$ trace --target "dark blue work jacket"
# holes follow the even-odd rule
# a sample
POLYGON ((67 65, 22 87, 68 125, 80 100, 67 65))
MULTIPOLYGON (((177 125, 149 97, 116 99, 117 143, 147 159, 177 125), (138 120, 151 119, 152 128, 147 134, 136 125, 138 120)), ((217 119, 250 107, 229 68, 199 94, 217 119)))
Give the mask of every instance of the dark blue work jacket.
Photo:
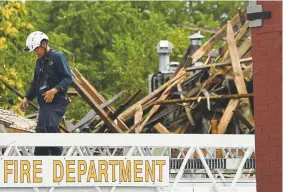
POLYGON ((55 94, 54 98, 52 103, 57 104, 62 98, 66 98, 68 89, 68 86, 72 84, 72 75, 70 67, 66 57, 63 53, 53 50, 55 49, 51 49, 44 57, 38 58, 36 63, 33 80, 31 84, 30 88, 26 95, 28 100, 32 100, 37 97, 39 105, 41 106, 46 104, 42 95, 45 91, 49 90, 55 87, 59 89, 59 92, 55 94))

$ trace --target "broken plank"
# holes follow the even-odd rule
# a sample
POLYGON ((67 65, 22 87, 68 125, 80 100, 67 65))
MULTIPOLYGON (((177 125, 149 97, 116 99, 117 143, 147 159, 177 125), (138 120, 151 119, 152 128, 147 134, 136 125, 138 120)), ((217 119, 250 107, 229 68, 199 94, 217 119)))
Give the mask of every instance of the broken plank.
POLYGON ((239 100, 237 99, 231 99, 227 106, 221 119, 219 123, 217 128, 218 134, 224 134, 226 132, 227 128, 228 125, 233 115, 233 112, 236 108, 239 102, 239 100))
POLYGON ((121 111, 122 113, 130 104, 137 96, 141 91, 142 90, 138 90, 138 91, 128 98, 126 102, 120 105, 116 111, 112 114, 111 115, 112 119, 116 118, 120 113, 121 115, 121 111))
POLYGON ((76 91, 72 90, 68 90, 67 95, 70 96, 78 96, 78 93, 76 91))
MULTIPOLYGON (((222 39, 226 32, 227 28, 227 24, 226 24, 213 36, 192 55, 192 63, 194 63, 198 60, 210 50, 211 50, 214 45, 221 39, 222 39)), ((231 25, 233 26, 237 24, 240 20, 239 19, 239 14, 238 14, 231 19, 231 25)))
POLYGON ((105 101, 105 100, 99 93, 89 82, 89 81, 82 76, 77 69, 74 69, 73 72, 73 76, 75 76, 80 82, 80 83, 85 89, 93 98, 96 102, 97 103, 100 105, 104 103, 105 101))
POLYGON ((238 32, 235 37, 235 41, 237 42, 242 39, 242 38, 247 32, 249 26, 249 22, 247 20, 242 27, 238 30, 238 32))
POLYGON ((166 129, 161 123, 157 123, 154 127, 154 129, 158 132, 162 134, 170 134, 171 132, 166 129))
POLYGON ((181 76, 177 76, 171 79, 158 88, 148 95, 133 105, 123 112, 117 117, 119 117, 124 121, 126 121, 133 117, 136 109, 136 106, 140 104, 143 106, 143 110, 144 109, 144 105, 146 105, 150 102, 151 102, 156 99, 154 98, 156 97, 167 87, 172 83, 177 80, 181 78, 181 77, 185 75, 185 73, 183 72, 179 75, 181 76))
MULTIPOLYGON (((77 124, 73 125, 66 126, 68 127, 68 128, 71 132, 78 128, 80 129, 80 127, 81 127, 92 120, 97 114, 96 113, 92 108, 77 124)), ((121 91, 121 92, 115 95, 110 99, 106 101, 102 104, 99 106, 103 109, 111 104, 121 96, 124 92, 125 91, 121 91)))
POLYGON ((210 28, 204 27, 195 26, 187 24, 186 24, 184 25, 183 26, 183 27, 189 29, 199 31, 210 33, 214 34, 219 30, 217 29, 210 28))
MULTIPOLYGON (((142 131, 144 127, 155 112, 157 112, 160 106, 161 105, 154 105, 152 109, 150 111, 148 115, 144 121, 142 123, 139 128, 138 132, 141 133, 141 131, 142 131)), ((170 94, 170 90, 178 83, 183 79, 181 78, 176 80, 172 83, 172 84, 168 86, 164 92, 162 94, 159 99, 160 100, 165 100, 168 96, 170 94)), ((176 76, 175 77, 175 78, 180 77, 182 77, 184 73, 185 75, 186 73, 184 72, 183 74, 182 71, 179 71, 182 73, 180 73, 176 76)))
POLYGON ((231 23, 232 22, 228 21, 227 28, 227 38, 228 48, 230 55, 232 66, 235 77, 235 82, 237 89, 240 94, 245 94, 247 93, 246 84, 245 86, 243 71, 242 72, 240 61, 236 44, 233 33, 231 23))
POLYGON ((85 98, 86 101, 99 116, 104 122, 108 127, 108 128, 113 129, 113 130, 118 132, 121 133, 123 132, 111 119, 107 114, 99 105, 89 93, 85 90, 83 86, 78 83, 76 79, 74 79, 73 82, 73 84, 75 88, 82 97, 85 98))
MULTIPOLYGON (((248 22, 246 22, 237 32, 237 34, 235 36, 235 41, 238 42, 246 33, 248 29, 248 22)), ((220 59, 223 61, 227 60, 229 57, 228 44, 226 41, 222 48, 225 53, 223 57, 220 59)))
MULTIPOLYGON (((176 99, 164 100, 160 100, 155 102, 156 105, 164 104, 181 103, 196 101, 201 100, 207 100, 207 97, 203 96, 198 96, 194 97, 181 99, 176 99)), ((246 93, 248 94, 238 94, 222 95, 210 96, 209 98, 210 100, 223 99, 237 99, 251 97, 255 96, 251 93, 246 93)))
MULTIPOLYGON (((239 94, 247 94, 247 88, 244 79, 244 75, 241 67, 240 62, 239 56, 235 40, 233 35, 231 22, 229 20, 227 23, 227 38, 228 48, 230 55, 234 77, 235 84, 239 94)), ((248 121, 253 121, 253 117, 250 104, 249 99, 246 98, 242 99, 242 100, 248 104, 248 110, 250 111, 248 119, 250 120, 248 121)), ((246 41, 248 39, 247 37, 246 41)))
POLYGON ((89 88, 86 90, 89 91, 90 94, 94 94, 92 95, 98 104, 101 104, 105 102, 105 99, 104 98, 91 84, 77 69, 74 69, 73 72, 76 76, 82 85, 84 85, 89 88))
MULTIPOLYGON (((142 120, 143 114, 143 110, 141 105, 138 105, 136 109, 135 115, 134 118, 134 124, 137 125, 138 128, 139 124, 142 120)), ((137 129, 136 130, 137 132, 137 129)))
POLYGON ((148 120, 147 126, 148 125, 155 122, 160 120, 162 118, 172 113, 181 108, 181 106, 177 106, 177 105, 173 107, 174 108, 169 110, 166 108, 164 109, 154 116, 152 118, 149 122, 148 120))
MULTIPOLYGON (((216 63, 200 66, 187 68, 186 71, 194 71, 198 70, 205 69, 213 67, 217 67, 230 66, 232 65, 231 61, 226 61, 224 62, 216 63)), ((246 58, 240 59, 240 63, 247 63, 252 61, 252 57, 248 57, 250 58, 246 58)))
POLYGON ((238 52, 239 58, 242 58, 245 54, 249 52, 252 46, 252 43, 250 35, 249 37, 247 37, 238 49, 238 52))
MULTIPOLYGON (((81 75, 77 69, 73 70, 75 71, 72 71, 74 77, 79 80, 79 81, 81 85, 96 102, 99 105, 103 104, 105 101, 105 100, 95 88, 84 78, 82 74, 81 75)), ((119 118, 116 118, 118 119, 114 122, 120 129, 124 129, 127 130, 128 128, 124 122, 119 118)), ((111 112, 115 112, 114 111, 110 106, 107 106, 106 109, 107 109, 111 112)))
POLYGON ((125 122, 120 119, 121 118, 116 118, 114 121, 115 124, 120 128, 124 130, 128 130, 129 129, 128 126, 124 123, 125 122))
POLYGON ((216 119, 212 119, 211 122, 211 133, 213 134, 217 134, 218 133, 217 129, 217 125, 218 121, 216 119))
MULTIPOLYGON (((184 103, 182 105, 184 106, 186 114, 191 125, 194 126, 195 126, 195 123, 193 118, 191 112, 190 108, 184 103)), ((179 83, 178 82, 177 87, 178 91, 181 92, 182 90, 181 84, 183 81, 179 83)), ((184 99, 185 98, 183 94, 180 95, 181 99, 184 99)))

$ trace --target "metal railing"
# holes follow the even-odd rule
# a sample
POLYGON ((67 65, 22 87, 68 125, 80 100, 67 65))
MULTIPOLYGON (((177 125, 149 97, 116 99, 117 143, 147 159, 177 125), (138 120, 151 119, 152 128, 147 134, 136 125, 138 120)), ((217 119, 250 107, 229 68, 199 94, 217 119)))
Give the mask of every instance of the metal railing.
MULTIPOLYGON (((34 146, 63 146, 64 150, 62 156, 170 156, 170 187, 122 187, 118 186, 108 187, 71 187, 33 188, 34 191, 95 191, 99 192, 130 191, 164 191, 173 192, 177 191, 182 192, 192 191, 197 192, 212 191, 219 192, 223 191, 256 192, 255 165, 255 140, 254 135, 202 135, 158 134, 59 134, 6 134, 0 134, 0 148, 4 149, 0 155, 7 156, 32 156, 34 151, 34 146)), ((31 191, 31 188, 0 188, 0 191, 31 191)))

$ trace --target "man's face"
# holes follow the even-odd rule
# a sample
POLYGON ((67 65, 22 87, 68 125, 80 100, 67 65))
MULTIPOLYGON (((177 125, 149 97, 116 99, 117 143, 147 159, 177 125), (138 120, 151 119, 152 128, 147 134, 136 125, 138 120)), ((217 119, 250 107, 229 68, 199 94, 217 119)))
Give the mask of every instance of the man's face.
POLYGON ((40 46, 40 47, 35 48, 34 50, 35 54, 39 57, 41 57, 45 55, 45 48, 40 46))
POLYGON ((44 40, 41 45, 41 46, 38 47, 34 49, 34 51, 38 57, 41 57, 45 55, 45 53, 47 46, 47 44, 44 40))

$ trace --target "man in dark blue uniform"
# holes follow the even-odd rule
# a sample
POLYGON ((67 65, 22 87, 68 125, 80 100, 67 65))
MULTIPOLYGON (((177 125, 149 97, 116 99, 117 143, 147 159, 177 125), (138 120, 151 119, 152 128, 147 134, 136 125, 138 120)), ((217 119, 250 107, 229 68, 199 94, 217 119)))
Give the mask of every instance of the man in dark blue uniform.
MULTIPOLYGON (((53 49, 48 46, 49 37, 42 32, 36 31, 29 35, 26 41, 26 46, 25 50, 30 52, 34 51, 38 57, 36 64, 32 82, 30 88, 21 103, 21 109, 24 111, 27 106, 28 102, 36 98, 37 98, 39 105, 39 114, 36 129, 36 133, 59 133, 59 125, 64 115, 68 105, 67 93, 69 85, 72 83, 72 73, 67 59, 64 54, 53 49)), ((58 156, 62 154, 62 147, 36 147, 34 155, 38 155, 42 156, 51 155, 58 156)))

